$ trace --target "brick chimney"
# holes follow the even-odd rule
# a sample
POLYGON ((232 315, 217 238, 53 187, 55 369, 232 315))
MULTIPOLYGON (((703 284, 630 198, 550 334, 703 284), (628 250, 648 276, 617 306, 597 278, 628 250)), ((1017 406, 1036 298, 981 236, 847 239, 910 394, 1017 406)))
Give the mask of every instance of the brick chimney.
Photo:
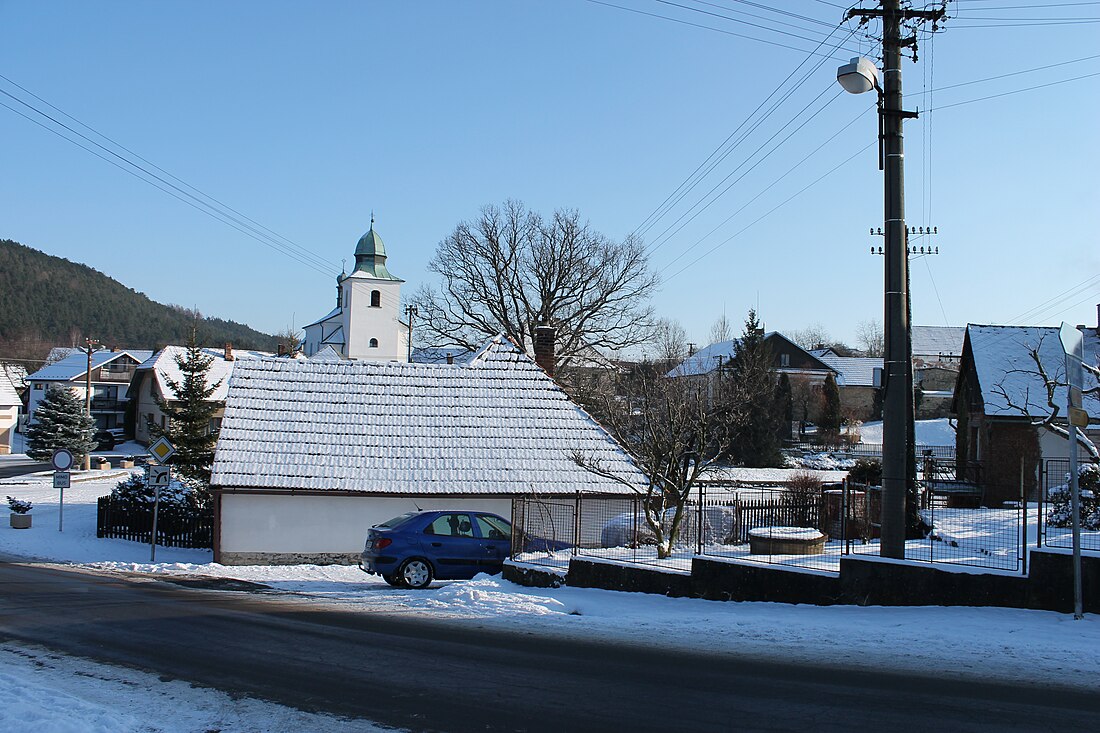
POLYGON ((286 356, 286 349, 284 344, 280 343, 277 348, 277 355, 280 357, 286 356))
POLYGON ((226 342, 224 349, 224 361, 234 361, 234 357, 232 349, 232 342, 226 342))
POLYGON ((555 377, 556 361, 556 329, 552 326, 545 324, 538 324, 535 329, 534 348, 534 359, 550 377, 555 377))
POLYGON ((454 356, 451 352, 447 352, 446 357, 446 363, 449 365, 453 365, 454 361, 454 356))

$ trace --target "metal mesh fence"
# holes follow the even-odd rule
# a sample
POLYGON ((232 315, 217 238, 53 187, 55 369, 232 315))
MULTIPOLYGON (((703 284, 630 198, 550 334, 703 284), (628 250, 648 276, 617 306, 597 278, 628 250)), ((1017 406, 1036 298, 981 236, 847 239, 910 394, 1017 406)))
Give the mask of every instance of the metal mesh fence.
MULTIPOLYGON (((645 498, 581 496, 556 500, 522 499, 515 502, 513 556, 519 561, 565 567, 573 555, 687 571, 696 555, 838 572, 843 555, 880 555, 881 487, 844 484, 826 486, 821 491, 780 487, 742 488, 699 486, 678 516, 673 509, 647 512, 645 498)), ((967 565, 1013 571, 1026 569, 1026 527, 1037 519, 1039 513, 1022 500, 984 507, 981 489, 929 484, 920 493, 920 515, 928 531, 905 542, 905 558, 914 561, 967 565)))
MULTIPOLYGON (((1037 534, 1037 545, 1061 548, 1072 548, 1072 520, 1069 458, 1059 459, 1047 459, 1042 466, 1041 477, 1041 499, 1039 515, 1039 530, 1037 534)), ((1079 461, 1078 470, 1080 505, 1081 549, 1086 550, 1100 550, 1100 481, 1100 465, 1087 461, 1079 461)))

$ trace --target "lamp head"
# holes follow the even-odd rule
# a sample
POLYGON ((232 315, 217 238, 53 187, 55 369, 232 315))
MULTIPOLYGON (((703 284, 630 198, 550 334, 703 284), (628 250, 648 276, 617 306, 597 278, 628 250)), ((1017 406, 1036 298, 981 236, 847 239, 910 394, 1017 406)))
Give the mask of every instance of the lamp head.
POLYGON ((879 87, 878 80, 878 70, 872 61, 864 57, 855 57, 847 64, 840 66, 837 71, 837 80, 846 91, 853 94, 860 94, 879 87))

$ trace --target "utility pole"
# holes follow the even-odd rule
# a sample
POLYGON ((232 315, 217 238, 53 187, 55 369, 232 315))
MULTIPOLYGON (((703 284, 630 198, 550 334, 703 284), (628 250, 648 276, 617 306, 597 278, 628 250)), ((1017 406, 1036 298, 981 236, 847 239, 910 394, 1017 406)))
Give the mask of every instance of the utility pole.
POLYGON ((412 305, 405 305, 405 311, 407 319, 408 332, 407 347, 407 361, 411 363, 412 361, 413 339, 413 320, 418 312, 417 307, 412 305))
POLYGON ((878 9, 850 9, 845 19, 860 18, 861 26, 873 18, 880 18, 883 26, 883 80, 879 108, 884 180, 884 237, 885 241, 884 314, 884 337, 883 462, 880 553, 883 557, 904 558, 906 534, 906 498, 910 482, 915 480, 915 455, 912 449, 913 393, 908 265, 908 248, 904 209, 904 172, 903 123, 905 118, 915 118, 917 113, 903 111, 901 60, 903 47, 916 47, 916 31, 902 37, 906 21, 933 21, 933 30, 946 13, 943 7, 932 10, 915 10, 901 7, 901 0, 882 0, 878 9))
MULTIPOLYGON (((91 419, 91 396, 92 392, 91 383, 92 355, 95 351, 94 347, 99 344, 98 340, 86 338, 85 352, 87 357, 87 363, 85 381, 86 392, 85 397, 85 414, 91 419)), ((83 470, 90 470, 90 450, 84 454, 83 465, 83 470)))

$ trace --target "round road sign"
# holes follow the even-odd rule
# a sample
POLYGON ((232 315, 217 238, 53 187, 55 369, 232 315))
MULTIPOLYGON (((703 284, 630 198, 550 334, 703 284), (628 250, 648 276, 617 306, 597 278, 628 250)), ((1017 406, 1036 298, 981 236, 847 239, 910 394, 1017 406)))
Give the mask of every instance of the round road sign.
POLYGON ((59 448, 53 452, 51 460, 53 468, 58 471, 67 471, 71 469, 74 464, 74 456, 70 450, 63 448, 59 448))

